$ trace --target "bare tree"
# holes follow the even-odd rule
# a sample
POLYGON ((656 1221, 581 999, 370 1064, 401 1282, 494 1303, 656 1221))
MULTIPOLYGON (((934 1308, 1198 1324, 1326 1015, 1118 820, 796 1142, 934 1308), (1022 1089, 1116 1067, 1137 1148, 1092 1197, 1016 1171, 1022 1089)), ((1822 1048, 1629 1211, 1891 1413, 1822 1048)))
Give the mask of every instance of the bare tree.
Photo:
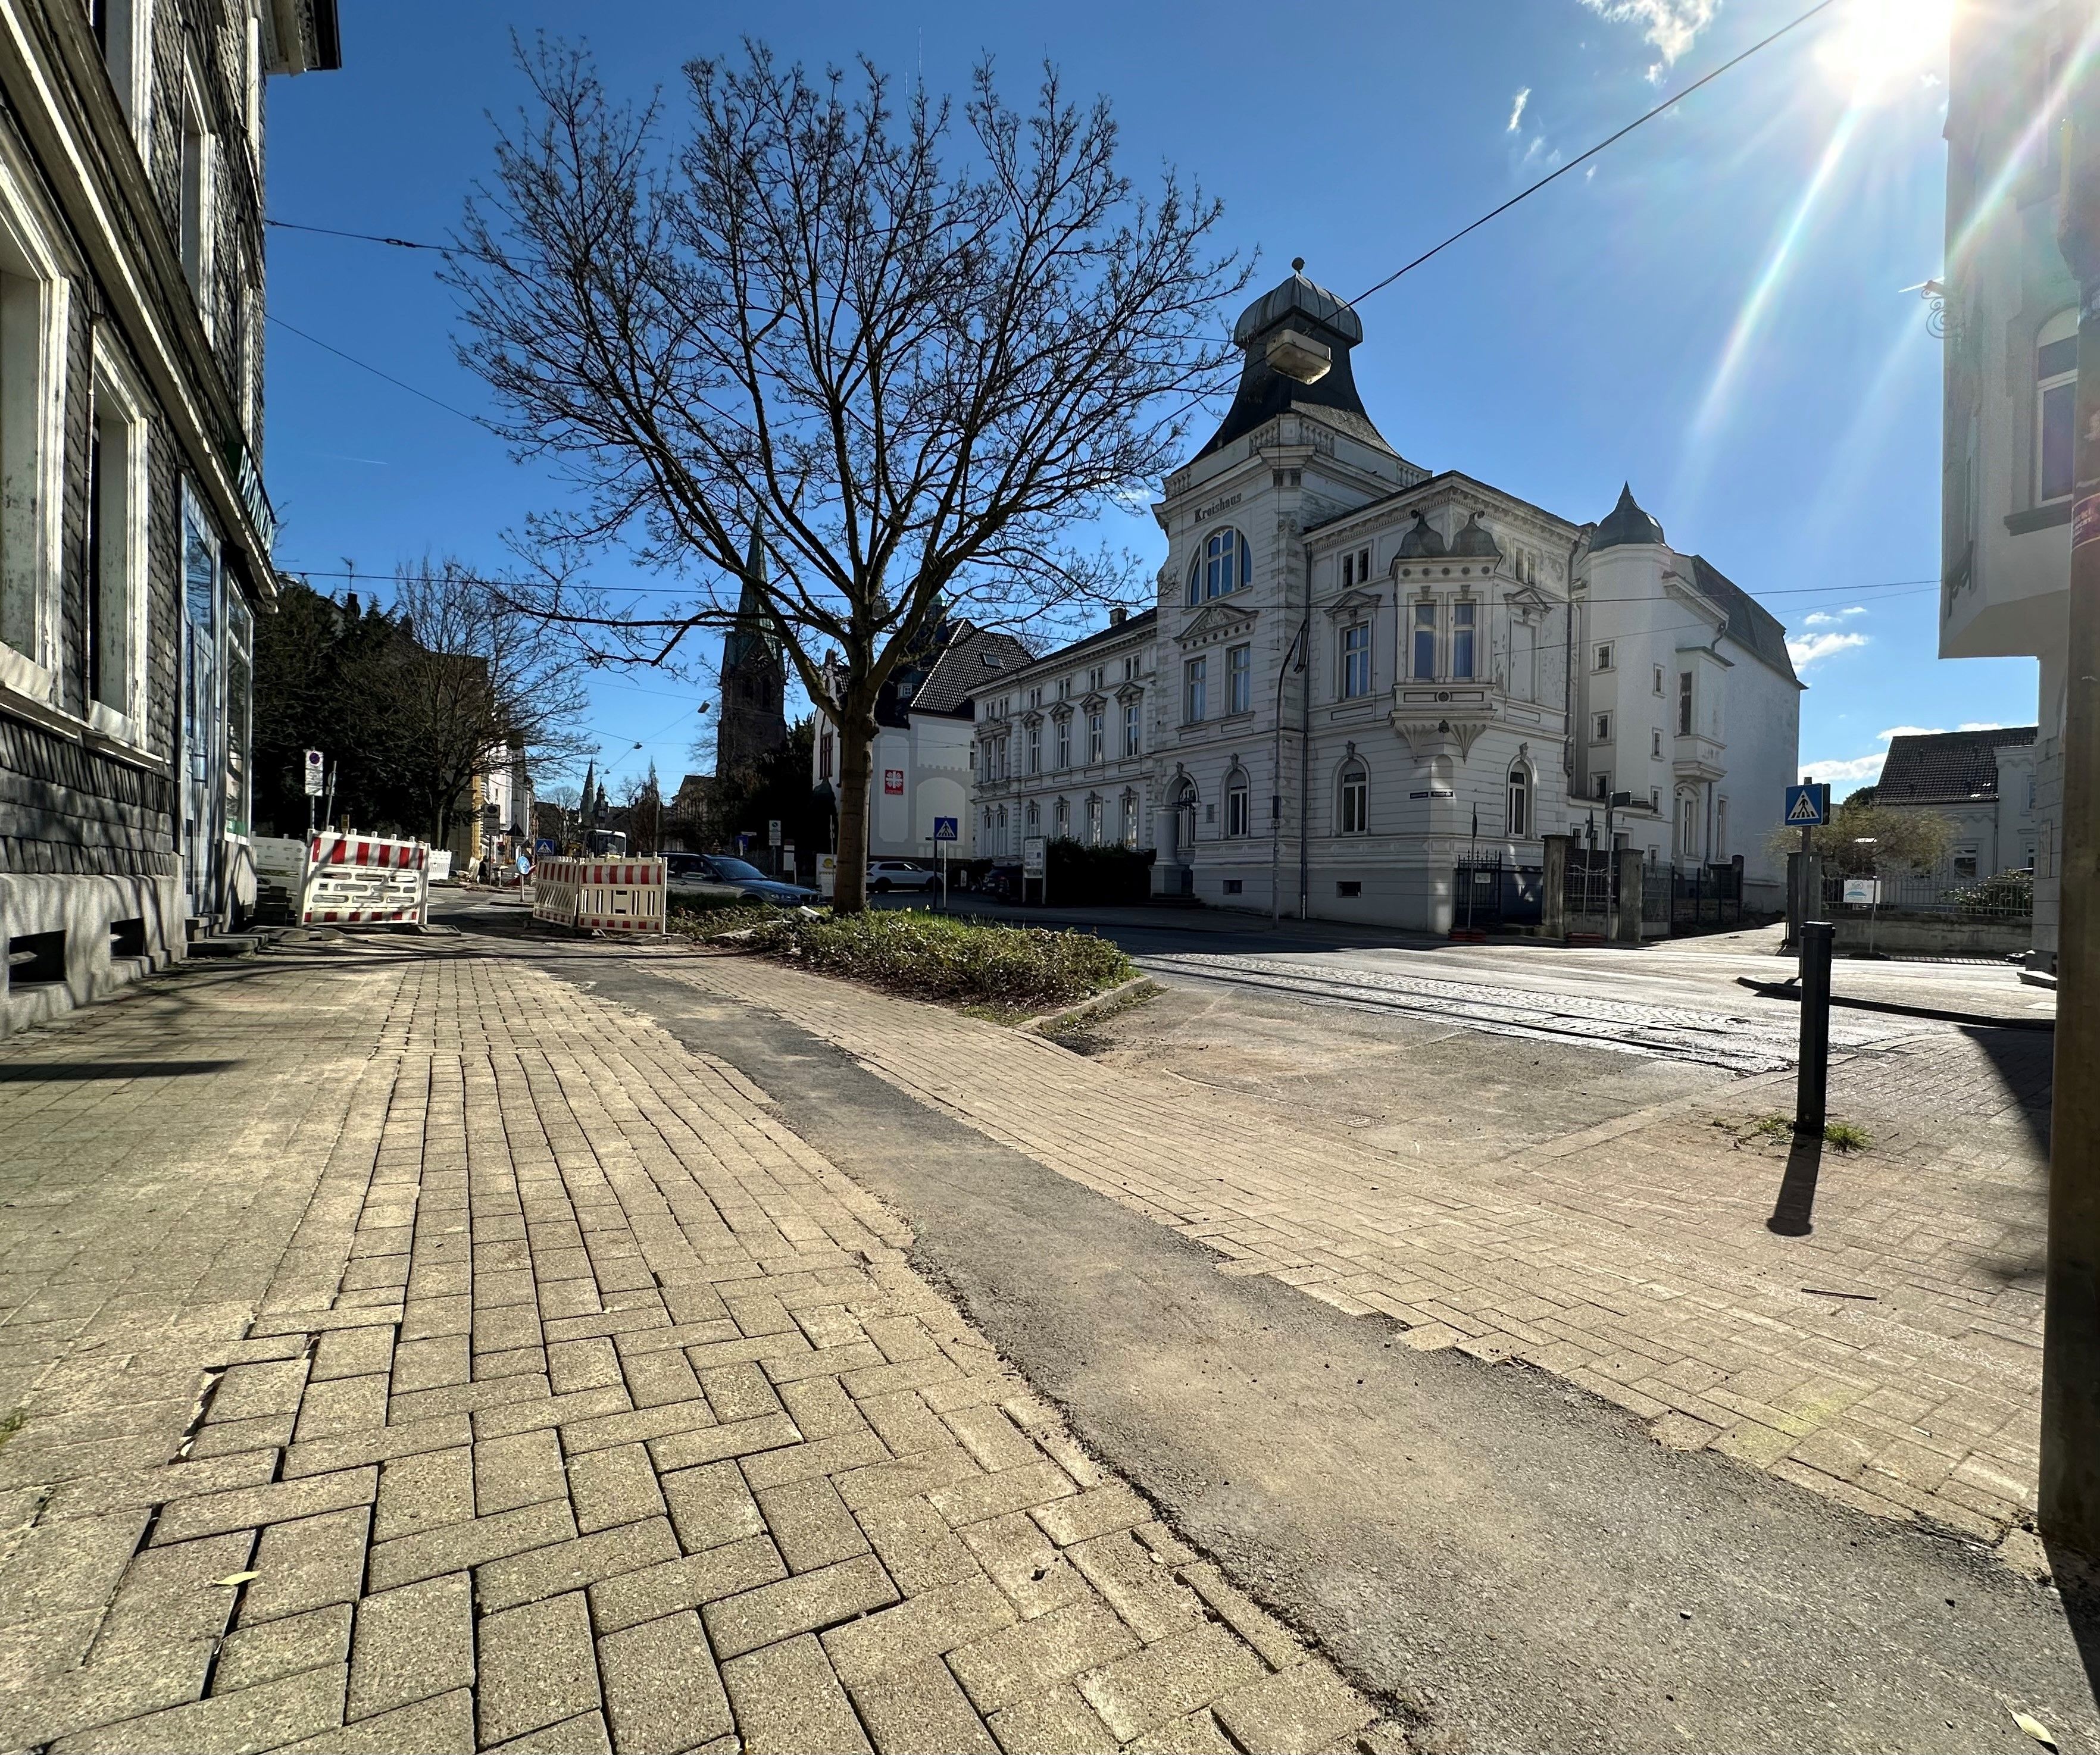
POLYGON ((682 139, 666 143, 660 101, 638 112, 608 99, 585 53, 546 43, 522 58, 537 108, 498 139, 496 187, 470 206, 452 274, 471 331, 461 351, 511 411, 505 434, 523 452, 554 457, 585 492, 578 509, 532 527, 548 584, 538 606, 604 656, 664 664, 695 628, 725 625, 750 590, 813 700, 827 650, 841 653, 838 906, 862 906, 873 712, 884 681, 948 614, 1009 624, 1128 590, 1130 563, 1071 551, 1062 534, 1113 500, 1148 488, 1176 456, 1186 414, 1224 386, 1228 353, 1215 307, 1246 276, 1210 240, 1220 210, 1167 174, 1156 196, 1141 198, 1114 165, 1117 131, 1105 100, 1082 110, 1048 69, 1027 117, 1005 108, 984 64, 955 131, 950 106, 914 90, 900 105, 874 66, 812 79, 753 43, 736 68, 700 60, 684 69, 691 117, 682 139), (624 614, 564 584, 580 553, 614 541, 696 583, 677 614, 624 614))
POLYGON ((512 749, 522 749, 528 764, 565 761, 579 747, 572 728, 586 705, 570 642, 457 560, 397 567, 391 613, 399 634, 364 661, 360 693, 370 705, 369 734, 383 743, 395 783, 436 845, 445 845, 475 779, 509 762, 512 749))

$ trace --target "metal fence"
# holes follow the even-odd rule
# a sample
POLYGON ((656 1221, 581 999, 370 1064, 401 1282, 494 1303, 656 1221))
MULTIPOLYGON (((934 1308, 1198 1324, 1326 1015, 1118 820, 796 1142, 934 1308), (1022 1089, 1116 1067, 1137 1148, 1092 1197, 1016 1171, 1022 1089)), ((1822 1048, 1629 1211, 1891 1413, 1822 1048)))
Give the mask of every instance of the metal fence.
POLYGON ((1981 879, 1932 874, 1880 878, 1877 901, 1871 889, 1862 893, 1859 885, 1873 880, 1825 872, 1823 897, 1828 917, 1876 910, 1886 915, 1927 915, 1975 921, 2031 919, 2033 910, 2032 876, 2023 869, 1981 879), (1853 884, 1852 899, 1847 900, 1847 883, 1853 884))
POLYGON ((1671 871, 1670 921, 1673 933, 1693 933, 1704 929, 1723 928, 1740 924, 1742 912, 1743 868, 1740 862, 1674 866, 1671 871))
POLYGON ((1500 855, 1476 855, 1458 859, 1454 875, 1453 926, 1478 930, 1492 930, 1538 924, 1543 915, 1543 867, 1507 865, 1500 855))
POLYGON ((1612 930, 1616 888, 1617 859, 1612 849, 1569 848, 1564 887, 1565 929, 1570 937, 1608 937, 1612 930))

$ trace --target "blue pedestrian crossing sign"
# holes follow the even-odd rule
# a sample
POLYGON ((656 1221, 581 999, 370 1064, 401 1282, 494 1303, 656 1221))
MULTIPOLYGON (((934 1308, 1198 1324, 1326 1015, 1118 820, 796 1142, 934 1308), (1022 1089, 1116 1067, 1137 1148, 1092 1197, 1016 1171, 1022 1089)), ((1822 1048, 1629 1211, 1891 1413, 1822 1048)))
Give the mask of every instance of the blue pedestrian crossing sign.
POLYGON ((1785 789, 1785 825, 1789 827, 1813 827, 1825 825, 1829 817, 1829 785, 1812 783, 1790 786, 1785 789))
POLYGON ((933 840, 937 842, 954 842, 959 840, 959 818, 953 817, 936 816, 933 819, 933 840))

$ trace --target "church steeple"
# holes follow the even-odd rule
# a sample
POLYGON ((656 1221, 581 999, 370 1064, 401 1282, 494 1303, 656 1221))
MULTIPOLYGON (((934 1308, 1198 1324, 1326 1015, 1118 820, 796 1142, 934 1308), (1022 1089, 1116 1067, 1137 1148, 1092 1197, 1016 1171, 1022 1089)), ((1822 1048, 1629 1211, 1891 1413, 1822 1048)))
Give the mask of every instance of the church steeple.
POLYGON ((717 721, 716 775, 719 779, 750 769, 788 740, 784 708, 786 673, 782 644, 774 633, 764 589, 768 575, 768 559, 760 514, 755 512, 736 615, 722 645, 720 709, 717 721))

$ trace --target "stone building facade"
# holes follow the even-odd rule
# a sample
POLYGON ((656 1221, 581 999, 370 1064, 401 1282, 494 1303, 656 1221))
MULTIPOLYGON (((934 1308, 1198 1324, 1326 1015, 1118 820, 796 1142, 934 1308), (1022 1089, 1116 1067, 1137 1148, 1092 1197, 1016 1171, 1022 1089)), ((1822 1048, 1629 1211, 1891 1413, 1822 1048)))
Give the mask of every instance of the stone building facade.
POLYGON ((1543 834, 1586 830, 1596 779, 1638 796, 1638 809, 1614 809, 1610 832, 1660 862, 1723 863, 1737 852, 1764 879, 1762 844, 1794 769, 1798 695, 1778 623, 1702 559, 1674 552, 1629 495, 1603 524, 1576 523, 1469 474, 1432 472, 1400 455, 1364 410, 1349 365, 1362 325, 1346 304, 1296 273, 1243 312, 1233 332, 1245 359, 1235 399, 1215 435, 1167 482, 1155 514, 1169 544, 1154 605, 1035 664, 977 701, 978 829, 1011 853, 1030 832, 1154 848, 1155 890, 1260 911, 1448 930, 1459 859, 1499 853, 1512 871, 1543 866, 1543 834), (1594 636, 1664 681, 1655 712, 1631 714, 1604 696, 1617 676, 1586 675, 1573 655, 1594 636), (1668 716, 1688 670, 1693 677, 1694 729, 1679 734, 1668 716), (1058 711, 1068 703, 1085 753, 1068 761, 1058 711), (1605 738, 1585 743, 1577 721, 1607 717, 1605 738), (1639 774, 1617 742, 1621 729, 1639 745, 1639 774), (1048 741, 1036 768, 1036 723, 1048 741))
POLYGON ((264 79, 340 64, 333 0, 0 0, 0 940, 7 950, 0 1030, 63 1009, 183 951, 192 935, 229 924, 251 900, 249 725, 254 619, 272 603, 274 521, 261 478, 264 79))
POLYGON ((2053 970, 2057 950, 2062 807, 2062 748, 2067 674, 2078 287, 2056 244, 2064 71, 2083 66, 2099 8, 2090 0, 1965 0, 1957 8, 1950 43, 1946 213, 1940 657, 2032 656, 2039 660, 2036 788, 2033 963, 2053 970))

